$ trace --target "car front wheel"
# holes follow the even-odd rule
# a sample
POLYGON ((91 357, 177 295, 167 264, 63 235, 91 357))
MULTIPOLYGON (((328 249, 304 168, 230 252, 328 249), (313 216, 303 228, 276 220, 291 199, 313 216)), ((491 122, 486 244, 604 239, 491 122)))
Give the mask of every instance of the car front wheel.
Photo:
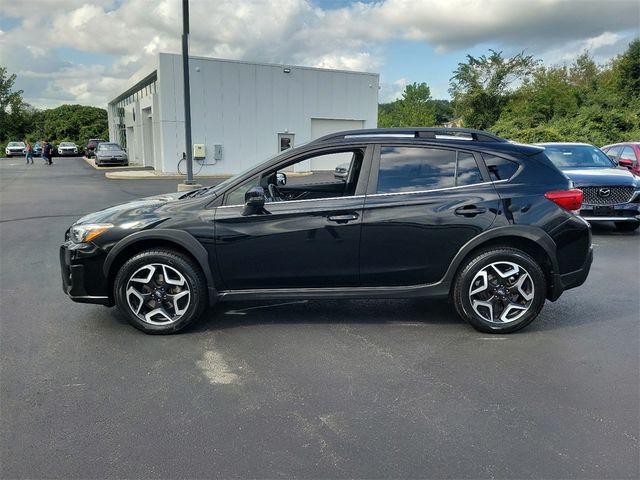
POLYGON ((178 332, 199 318, 205 310, 207 303, 207 292, 206 281, 200 268, 192 259, 181 253, 167 249, 155 249, 141 252, 130 259, 120 268, 114 282, 114 295, 118 309, 133 326, 149 334, 166 334, 178 332))
POLYGON ((511 333, 525 327, 536 318, 545 301, 547 286, 544 274, 535 260, 523 251, 506 247, 497 247, 492 249, 481 251, 474 255, 463 264, 454 284, 454 303, 458 314, 476 329, 486 333, 511 333))

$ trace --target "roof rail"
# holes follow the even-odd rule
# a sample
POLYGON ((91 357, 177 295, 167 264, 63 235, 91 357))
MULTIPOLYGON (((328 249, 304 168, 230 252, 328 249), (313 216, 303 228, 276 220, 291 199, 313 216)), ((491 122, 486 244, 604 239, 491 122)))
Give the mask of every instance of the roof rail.
POLYGON ((388 128, 370 129, 352 130, 333 133, 319 138, 310 143, 321 143, 334 140, 357 138, 373 138, 377 137, 396 138, 417 138, 489 142, 508 142, 507 140, 487 132, 479 130, 463 128, 418 127, 414 128, 388 128))

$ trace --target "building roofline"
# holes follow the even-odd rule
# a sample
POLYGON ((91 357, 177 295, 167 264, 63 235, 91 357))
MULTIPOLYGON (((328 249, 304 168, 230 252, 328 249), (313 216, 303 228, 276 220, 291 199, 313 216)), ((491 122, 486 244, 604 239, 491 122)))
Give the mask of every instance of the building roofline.
POLYGON ((140 89, 143 85, 147 85, 157 80, 157 69, 154 69, 152 72, 135 83, 122 93, 108 102, 108 105, 112 105, 124 99, 133 94, 140 89))
MULTIPOLYGON (((315 67, 301 66, 293 64, 268 63, 266 62, 257 62, 246 60, 236 60, 211 57, 189 55, 189 59, 211 61, 240 64, 264 66, 286 68, 286 67, 305 70, 320 71, 343 73, 373 76, 379 77, 379 73, 368 72, 349 70, 336 69, 315 67)), ((181 54, 169 53, 165 52, 161 52, 157 55, 174 56, 181 57, 181 54)))

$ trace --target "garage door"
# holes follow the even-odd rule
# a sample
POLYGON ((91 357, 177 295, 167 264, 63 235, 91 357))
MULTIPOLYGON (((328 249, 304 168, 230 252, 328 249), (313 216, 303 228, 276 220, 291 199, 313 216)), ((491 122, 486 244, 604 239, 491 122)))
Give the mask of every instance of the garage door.
MULTIPOLYGON (((364 120, 323 119, 311 118, 311 140, 314 140, 328 134, 337 132, 339 131, 360 129, 364 128, 364 120)), ((311 170, 333 170, 335 167, 335 161, 328 156, 324 156, 315 160, 310 167, 311 170)))
POLYGON ((311 118, 311 140, 314 140, 328 134, 338 132, 338 131, 360 129, 364 128, 364 120, 352 120, 330 119, 321 119, 311 118))

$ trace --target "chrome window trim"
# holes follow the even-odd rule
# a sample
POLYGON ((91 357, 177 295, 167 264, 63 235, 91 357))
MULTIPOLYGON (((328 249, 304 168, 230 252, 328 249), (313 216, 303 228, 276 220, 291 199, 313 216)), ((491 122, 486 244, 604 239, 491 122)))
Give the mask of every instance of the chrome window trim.
MULTIPOLYGON (((265 202, 265 206, 275 204, 287 204, 307 202, 313 202, 333 200, 344 199, 350 199, 365 198, 367 195, 355 195, 351 196, 347 196, 331 197, 311 199, 293 200, 288 200, 280 202, 265 202)), ((234 205, 225 205, 217 207, 218 208, 240 207, 244 207, 244 204, 236 204, 234 205)))
POLYGON ((442 191, 474 187, 494 184, 507 182, 510 180, 508 179, 493 182, 491 181, 459 186, 447 187, 435 189, 424 190, 410 191, 400 192, 380 193, 370 194, 366 197, 371 197, 402 195, 428 193, 442 191))
MULTIPOLYGON (((285 204, 309 202, 313 202, 333 200, 344 199, 388 196, 405 195, 409 195, 434 192, 460 189, 481 186, 490 185, 498 183, 504 183, 509 181, 509 179, 504 179, 504 180, 484 182, 467 185, 448 187, 437 189, 401 192, 361 195, 349 196, 331 197, 314 199, 292 200, 280 202, 268 202, 264 205, 273 204, 285 204)), ((216 208, 222 208, 243 207, 245 204, 235 204, 233 205, 225 205, 219 206, 216 208)))

